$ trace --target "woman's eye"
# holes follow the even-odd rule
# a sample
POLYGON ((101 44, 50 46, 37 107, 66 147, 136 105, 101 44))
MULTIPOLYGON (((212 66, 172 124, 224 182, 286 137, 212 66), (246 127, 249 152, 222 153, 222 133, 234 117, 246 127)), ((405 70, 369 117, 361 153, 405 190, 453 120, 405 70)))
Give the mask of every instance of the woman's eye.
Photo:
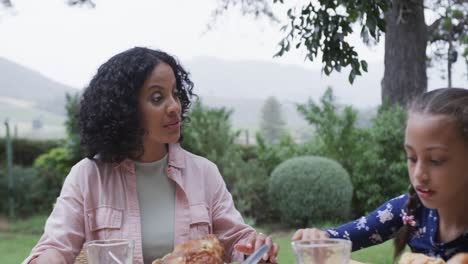
POLYGON ((161 94, 157 93, 155 95, 154 93, 151 97, 151 101, 156 103, 160 101, 161 101, 162 97, 161 94))
POLYGON ((416 163, 417 162, 417 158, 413 157, 409 157, 411 156, 407 157, 407 160, 412 163, 416 163))

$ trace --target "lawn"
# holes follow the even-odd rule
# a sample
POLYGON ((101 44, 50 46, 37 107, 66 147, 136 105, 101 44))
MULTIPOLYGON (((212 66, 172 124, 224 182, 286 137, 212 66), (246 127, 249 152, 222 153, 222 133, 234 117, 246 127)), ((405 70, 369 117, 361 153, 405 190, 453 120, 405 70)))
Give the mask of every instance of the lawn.
MULTIPOLYGON (((39 239, 46 217, 44 216, 38 216, 25 220, 18 221, 10 226, 11 233, 0 233, 0 255, 2 259, 1 264, 19 264, 28 255, 31 249, 39 239)), ((352 254, 352 259, 362 262, 380 264, 392 264, 393 247, 391 241, 389 241, 383 244, 359 251, 352 254)), ((280 245, 279 263, 283 263, 290 264, 294 263, 294 259, 290 243, 292 232, 273 232, 273 236, 276 243, 280 245)))
POLYGON ((22 262, 29 254, 32 248, 37 242, 39 238, 39 235, 8 234, 4 233, 0 233, 0 248, 1 264, 17 264, 22 262))

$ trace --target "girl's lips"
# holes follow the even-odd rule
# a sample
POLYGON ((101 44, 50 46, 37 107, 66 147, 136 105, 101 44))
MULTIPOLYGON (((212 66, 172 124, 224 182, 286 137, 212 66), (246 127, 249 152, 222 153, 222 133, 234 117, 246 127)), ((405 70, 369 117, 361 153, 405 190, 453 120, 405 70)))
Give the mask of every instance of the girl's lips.
POLYGON ((434 194, 436 192, 427 188, 419 187, 415 187, 416 191, 419 197, 423 199, 427 199, 432 197, 434 194))

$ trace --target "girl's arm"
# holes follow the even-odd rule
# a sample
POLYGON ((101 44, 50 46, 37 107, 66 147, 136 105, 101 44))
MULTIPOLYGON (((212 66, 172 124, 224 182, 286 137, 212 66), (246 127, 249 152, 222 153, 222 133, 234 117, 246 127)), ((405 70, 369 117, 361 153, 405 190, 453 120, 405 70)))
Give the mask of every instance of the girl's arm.
POLYGON ((352 249, 353 251, 382 243, 391 238, 402 225, 401 217, 408 195, 403 195, 392 199, 382 205, 371 213, 356 220, 334 228, 323 230, 315 228, 298 230, 294 235, 292 240, 302 240, 322 238, 338 238, 347 239, 352 241, 352 249))
POLYGON ((408 195, 403 195, 398 197, 391 199, 369 214, 356 220, 335 228, 328 229, 326 231, 331 238, 344 238, 352 241, 352 250, 354 251, 385 242, 387 240, 392 238, 402 225, 402 211, 408 198, 408 195))

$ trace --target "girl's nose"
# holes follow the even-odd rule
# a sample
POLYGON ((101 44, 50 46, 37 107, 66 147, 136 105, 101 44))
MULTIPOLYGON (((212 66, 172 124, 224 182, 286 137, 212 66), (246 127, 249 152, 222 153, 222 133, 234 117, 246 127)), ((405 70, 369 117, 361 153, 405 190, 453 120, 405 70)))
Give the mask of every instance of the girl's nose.
POLYGON ((418 161, 415 167, 413 174, 414 174, 413 177, 420 183, 427 183, 429 179, 426 167, 421 161, 418 161))

